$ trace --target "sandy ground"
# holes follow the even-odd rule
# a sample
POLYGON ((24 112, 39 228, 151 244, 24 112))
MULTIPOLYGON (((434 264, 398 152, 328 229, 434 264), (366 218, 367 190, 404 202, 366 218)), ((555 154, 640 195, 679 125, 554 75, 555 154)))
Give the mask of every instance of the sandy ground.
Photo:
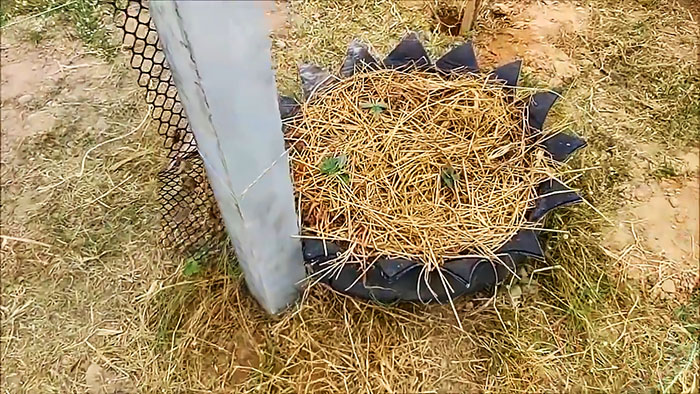
MULTIPOLYGON (((651 292, 654 296, 664 298, 678 298, 682 301, 687 300, 693 288, 698 287, 698 262, 700 258, 699 235, 698 230, 700 223, 700 198, 698 180, 698 155, 696 150, 669 156, 669 152, 663 152, 669 160, 674 160, 682 173, 690 174, 689 179, 679 180, 635 179, 631 185, 627 194, 630 204, 619 213, 617 228, 610 233, 604 246, 610 249, 611 255, 617 260, 624 275, 642 283, 645 291, 651 292)), ((640 146, 645 150, 638 152, 639 165, 642 166, 661 152, 661 148, 653 144, 640 146)))
MULTIPOLYGON (((268 322, 244 290, 228 288, 226 296, 238 314, 224 314, 227 319, 240 319, 240 329, 214 345, 223 351, 202 351, 204 336, 188 338, 187 346, 200 360, 175 363, 175 338, 145 331, 152 309, 143 305, 178 275, 178 262, 157 250, 158 228, 155 212, 156 175, 162 164, 160 142, 151 124, 138 128, 146 113, 132 73, 118 59, 112 65, 57 29, 36 46, 22 40, 21 28, 3 33, 0 95, 2 104, 2 319, 2 384, 4 392, 73 392, 110 393, 209 390, 227 391, 220 378, 225 373, 229 383, 261 388, 249 382, 262 369, 273 340, 255 330, 275 328, 289 337, 296 335, 279 321, 268 322), (190 369, 194 380, 174 382, 179 368, 190 369), (168 388, 158 387, 157 381, 171 383, 168 388), (169 343, 170 350, 158 351, 169 343)), ((625 202, 600 238, 602 248, 618 269, 620 280, 638 287, 644 297, 677 306, 688 301, 699 284, 700 224, 698 147, 664 143, 661 139, 639 141, 632 131, 621 138, 634 147, 626 157, 630 177, 619 187, 625 202)), ((576 81, 587 67, 604 59, 587 58, 561 44, 573 36, 590 35, 592 14, 588 6, 573 3, 548 1, 527 3, 505 2, 489 6, 487 28, 475 36, 480 63, 487 68, 519 57, 525 59, 526 71, 553 87, 576 81)), ((282 4, 272 11, 273 44, 278 52, 294 46, 299 37, 288 32, 297 17, 282 4)), ((602 91, 597 103, 600 119, 614 118, 619 127, 634 129, 635 118, 602 91)), ((673 58, 697 58, 697 48, 671 34, 659 45, 673 58)), ((478 386, 440 384, 446 393, 466 387, 496 391, 483 364, 473 374, 486 377, 478 386)), ((298 392, 313 391, 315 379, 324 379, 325 374, 314 369, 298 381, 288 382, 298 392)), ((433 331, 422 339, 433 342, 437 350, 450 338, 433 331)), ((279 58, 279 75, 289 74, 294 62, 279 58)), ((464 359, 479 360, 477 349, 459 354, 464 359)), ((404 386, 388 379, 384 389, 392 391, 404 386)), ((212 285, 193 280, 196 293, 212 285)), ((312 347, 297 349, 313 360, 312 347)), ((459 309, 469 311, 474 305, 465 300, 459 309)), ((335 299, 334 309, 352 303, 335 299)), ((428 352, 424 360, 437 363, 434 353, 428 352)), ((191 312, 217 319, 192 306, 191 312)), ((556 381, 557 375, 532 373, 556 381)), ((394 362, 401 363, 401 353, 392 353, 394 362)), ((427 311, 437 313, 451 318, 448 310, 427 311)), ((642 382, 653 382, 655 377, 641 377, 642 382)), ((298 354, 290 352, 283 356, 292 359, 298 354)), ((543 384, 542 390, 560 386, 543 384)))

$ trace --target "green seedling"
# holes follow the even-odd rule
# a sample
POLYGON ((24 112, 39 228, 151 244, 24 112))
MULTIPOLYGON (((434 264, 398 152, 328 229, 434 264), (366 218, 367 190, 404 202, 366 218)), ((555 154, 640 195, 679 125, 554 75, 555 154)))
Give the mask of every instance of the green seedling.
POLYGON ((450 164, 442 167, 441 174, 441 178, 444 185, 451 189, 455 189, 456 184, 459 180, 459 175, 450 164))
POLYGON ((372 114, 374 115, 378 115, 388 108, 387 104, 381 101, 376 101, 378 102, 364 102, 359 105, 363 109, 369 109, 372 114))
POLYGON ((337 176, 345 185, 349 184, 349 174, 345 173, 344 169, 347 163, 347 155, 338 155, 340 156, 330 157, 323 160, 320 166, 321 173, 326 175, 333 176, 337 176))
POLYGON ((338 174, 342 171, 345 166, 347 162, 347 155, 338 155, 340 156, 330 157, 323 160, 320 166, 320 170, 323 174, 328 175, 334 175, 338 174))
POLYGON ((183 275, 187 277, 189 277, 193 276, 197 274, 201 271, 201 266, 196 258, 189 258, 186 262, 184 267, 183 268, 183 275))

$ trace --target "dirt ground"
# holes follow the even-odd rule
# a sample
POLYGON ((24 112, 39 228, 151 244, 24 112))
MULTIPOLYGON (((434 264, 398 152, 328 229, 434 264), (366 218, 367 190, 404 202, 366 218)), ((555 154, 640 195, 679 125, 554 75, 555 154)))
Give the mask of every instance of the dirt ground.
MULTIPOLYGON (((694 393, 700 388, 700 70, 698 7, 688 0, 505 1, 484 1, 473 37, 481 66, 487 69, 518 57, 524 59, 524 81, 530 86, 561 88, 565 99, 557 106, 554 121, 564 123, 587 139, 590 145, 573 160, 571 169, 584 168, 572 181, 595 209, 582 205, 551 216, 547 224, 568 231, 550 236, 547 262, 528 267, 522 281, 509 283, 496 294, 458 300, 455 305, 464 329, 459 329, 449 306, 382 306, 351 299, 316 286, 307 292, 300 304, 281 317, 267 317, 250 297, 225 250, 195 275, 183 275, 184 259, 158 248, 157 173, 165 165, 161 140, 123 53, 110 60, 82 41, 58 17, 38 17, 2 30, 0 57, 2 222, 1 387, 6 393, 65 392, 112 393, 153 392, 635 392, 694 393)), ((296 67, 300 61, 314 61, 334 71, 344 55, 344 45, 356 36, 372 43, 377 53, 385 54, 406 30, 419 30, 429 52, 435 56, 462 39, 437 33, 425 2, 352 2, 291 1, 270 5, 273 51, 281 91, 297 90, 296 67)))

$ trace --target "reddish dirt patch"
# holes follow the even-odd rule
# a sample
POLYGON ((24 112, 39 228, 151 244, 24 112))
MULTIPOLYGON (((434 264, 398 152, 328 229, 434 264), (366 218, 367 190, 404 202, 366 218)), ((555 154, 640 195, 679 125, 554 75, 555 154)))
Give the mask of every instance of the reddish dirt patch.
POLYGON ((278 37, 285 37, 289 28, 288 14, 287 3, 283 1, 278 1, 273 4, 267 4, 268 9, 266 12, 266 17, 268 24, 273 36, 278 37))
POLYGON ((14 51, 10 49, 2 51, 2 84, 3 88, 0 94, 3 102, 13 99, 16 99, 23 95, 31 93, 36 93, 57 81, 58 64, 52 63, 46 58, 27 58, 23 59, 12 56, 14 51))
POLYGON ((558 3, 546 1, 527 4, 515 2, 493 5, 491 12, 507 22, 507 26, 492 33, 481 39, 486 50, 480 55, 486 65, 493 66, 511 61, 518 58, 523 59, 525 67, 531 68, 548 83, 555 86, 574 78, 579 74, 579 68, 571 54, 571 50, 566 47, 567 38, 585 29, 588 16, 586 10, 569 3, 558 3))
POLYGON ((11 146, 25 138, 47 131, 56 126, 56 122, 66 111, 70 112, 74 110, 64 106, 66 102, 75 103, 91 98, 96 87, 101 86, 111 69, 107 64, 91 56, 84 56, 82 47, 68 40, 52 39, 52 45, 30 46, 17 39, 10 33, 5 33, 3 40, 4 46, 1 52, 1 64, 0 71, 1 79, 0 100, 2 104, 1 121, 2 139, 2 153, 8 152, 11 146), (63 88, 70 85, 70 89, 63 88))
POLYGON ((38 97, 46 93, 55 86, 60 78, 58 62, 52 61, 51 57, 45 56, 41 52, 31 53, 18 44, 5 46, 1 53, 2 68, 0 67, 1 82, 0 99, 2 103, 2 116, 1 114, 3 136, 2 151, 6 151, 9 143, 17 139, 33 135, 41 131, 44 126, 50 126, 52 117, 45 114, 34 116, 28 120, 33 114, 26 108, 38 97))

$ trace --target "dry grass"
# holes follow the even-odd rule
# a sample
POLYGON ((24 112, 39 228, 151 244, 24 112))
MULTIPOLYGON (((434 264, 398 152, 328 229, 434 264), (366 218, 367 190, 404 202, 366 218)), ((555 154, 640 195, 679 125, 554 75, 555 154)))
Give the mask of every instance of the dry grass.
MULTIPOLYGON (((83 175, 77 178, 85 152, 100 143, 133 130, 147 113, 131 75, 119 61, 113 70, 66 40, 60 26, 34 47, 3 32, 3 45, 19 45, 31 49, 25 59, 41 59, 37 54, 80 54, 75 63, 84 67, 65 69, 65 80, 38 95, 22 111, 50 110, 59 121, 51 128, 12 143, 2 156, 2 235, 45 243, 52 247, 4 238, 2 246, 2 336, 0 340, 2 388, 5 392, 85 392, 88 365, 99 364, 108 383, 129 392, 640 392, 694 393, 699 387, 700 294, 697 289, 687 304, 655 298, 618 272, 614 261, 599 247, 609 224, 583 206, 550 215, 546 226, 570 229, 569 233, 548 235, 548 263, 526 268, 526 276, 490 298, 462 299, 454 303, 464 328, 459 331, 449 306, 379 306, 338 295, 318 286, 309 290, 301 304, 281 318, 266 317, 248 294, 224 249, 215 261, 201 262, 205 270, 192 278, 180 274, 183 263, 157 250, 156 179, 160 141, 151 125, 89 153, 83 175), (96 129, 96 116, 108 120, 109 129, 96 129)), ((566 85, 565 98, 556 109, 556 123, 567 124, 587 138, 589 146, 570 167, 594 167, 574 183, 610 219, 625 206, 624 193, 630 184, 654 175, 639 163, 635 150, 639 142, 656 141, 672 152, 699 143, 697 25, 676 1, 586 1, 589 24, 585 30, 556 42, 576 60, 581 74, 566 85)), ((430 29, 428 19, 413 2, 322 2, 311 0, 290 3, 294 25, 285 39, 286 49, 276 51, 284 86, 291 90, 297 60, 321 60, 328 65, 338 65, 348 41, 355 36, 371 40, 382 54, 408 29, 430 29)), ((478 36, 507 21, 482 12, 478 36)), ((430 50, 441 49, 452 39, 429 33, 430 50)), ((7 120, 16 104, 3 102, 3 143, 7 142, 7 120)), ((539 71, 526 67, 526 81, 536 85, 539 71)))
POLYGON ((289 124, 293 180, 300 204, 303 235, 342 242, 348 251, 347 258, 365 266, 381 255, 418 260, 432 267, 438 267, 443 260, 471 255, 490 256, 520 229, 537 225, 527 221, 526 213, 533 207, 538 183, 558 174, 554 164, 538 144, 547 137, 543 132, 530 132, 526 123, 528 100, 514 100, 514 94, 484 77, 469 74, 459 78, 446 78, 435 73, 387 70, 359 74, 335 83, 303 106, 300 117, 289 124), (323 171, 329 163, 335 165, 331 171, 323 171))

